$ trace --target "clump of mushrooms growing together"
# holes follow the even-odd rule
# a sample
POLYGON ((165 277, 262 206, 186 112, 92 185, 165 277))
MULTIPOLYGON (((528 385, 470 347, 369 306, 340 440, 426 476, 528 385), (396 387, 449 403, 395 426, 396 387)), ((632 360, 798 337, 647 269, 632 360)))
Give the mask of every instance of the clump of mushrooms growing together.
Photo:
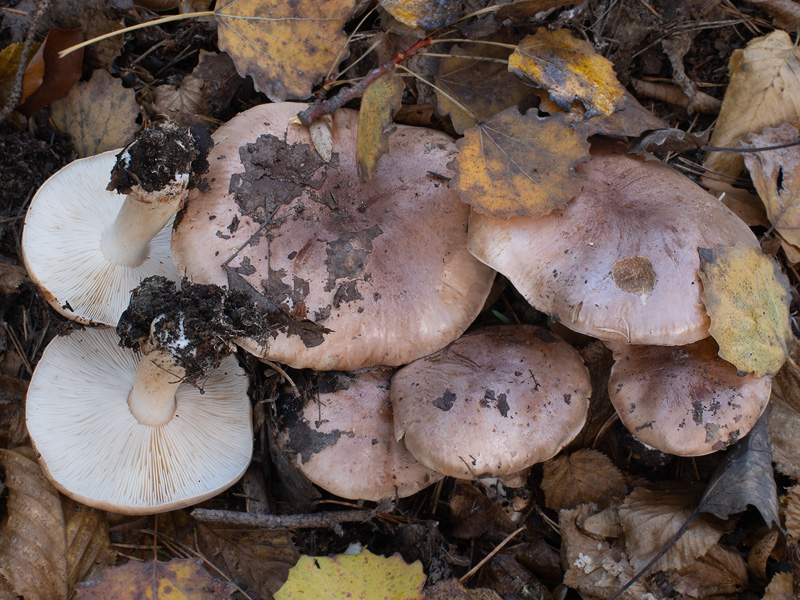
POLYGON ((735 373, 734 367, 722 367, 713 352, 694 348, 647 350, 649 362, 629 358, 641 350, 624 345, 685 346, 708 337, 709 320, 702 302, 698 249, 739 242, 758 248, 758 242, 748 227, 725 206, 686 177, 657 160, 627 155, 619 147, 596 141, 589 161, 575 168, 585 179, 583 191, 564 208, 542 217, 519 217, 503 220, 473 213, 470 220, 468 248, 475 256, 507 277, 530 304, 571 329, 612 343, 615 357, 626 365, 615 367, 610 392, 623 421, 639 439, 669 453, 683 447, 683 454, 704 454, 731 444, 746 433, 766 406, 771 388, 767 379, 753 385, 752 379, 721 379, 721 370, 735 373), (672 387, 675 376, 669 362, 671 353, 687 364, 688 358, 711 379, 691 378, 687 388, 672 387), (656 402, 682 407, 677 421, 651 417, 639 412, 656 402), (706 389, 712 379, 725 388, 738 383, 729 397, 706 389), (627 385, 635 386, 639 393, 625 391, 625 401, 621 395, 627 385), (702 431, 703 443, 697 443, 695 425, 702 431), (657 388, 664 396, 646 399, 657 388), (649 434, 664 427, 672 430, 653 436, 649 434), (635 381, 647 381, 647 392, 635 381))

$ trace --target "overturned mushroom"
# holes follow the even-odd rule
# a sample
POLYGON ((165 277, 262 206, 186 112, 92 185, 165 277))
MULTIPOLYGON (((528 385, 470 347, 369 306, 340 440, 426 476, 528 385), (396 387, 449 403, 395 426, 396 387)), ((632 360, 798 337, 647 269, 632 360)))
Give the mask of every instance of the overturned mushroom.
POLYGON ((452 140, 442 132, 399 125, 389 139, 390 153, 382 158, 372 179, 363 183, 356 169, 355 153, 358 112, 340 109, 333 116, 331 131, 334 152, 328 163, 316 154, 307 128, 287 124, 304 104, 263 104, 237 116, 214 133, 215 144, 210 157, 209 190, 192 192, 173 235, 173 255, 180 271, 192 280, 250 290, 267 318, 280 311, 289 312, 300 322, 277 332, 265 343, 243 338, 236 342, 257 356, 299 368, 349 370, 378 365, 400 365, 437 350, 458 337, 477 316, 490 290, 494 272, 471 256, 466 249, 466 227, 470 210, 445 183, 451 172, 446 166, 456 153, 452 140))
POLYGON ((464 336, 439 353, 416 361, 398 371, 392 379, 391 392, 396 438, 404 440, 407 448, 423 465, 448 476, 469 479, 486 475, 499 476, 517 472, 533 464, 547 460, 556 454, 578 434, 586 418, 591 387, 589 374, 577 351, 545 329, 524 325, 513 327, 496 327, 464 336))

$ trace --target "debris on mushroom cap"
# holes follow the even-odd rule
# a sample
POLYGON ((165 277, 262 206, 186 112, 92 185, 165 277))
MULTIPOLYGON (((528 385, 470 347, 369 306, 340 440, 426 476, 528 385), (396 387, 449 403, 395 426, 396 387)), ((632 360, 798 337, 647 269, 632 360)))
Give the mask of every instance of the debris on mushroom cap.
POLYGON ((758 248, 757 240, 748 227, 719 201, 683 175, 660 162, 623 154, 615 147, 594 144, 592 160, 575 168, 587 178, 582 192, 563 209, 540 218, 520 217, 504 220, 471 214, 468 247, 475 256, 508 277, 529 303, 573 330, 605 340, 639 344, 682 345, 708 337, 709 320, 700 297, 698 248, 742 242, 758 248))
POLYGON ((419 461, 434 470, 449 476, 469 479, 488 474, 497 476, 515 472, 552 457, 578 434, 586 418, 591 387, 589 374, 577 351, 547 330, 533 326, 524 325, 512 327, 495 327, 464 336, 439 353, 416 361, 398 371, 392 379, 391 392, 396 439, 404 439, 407 448, 419 461))
POLYGON ((631 346, 623 344, 607 344, 614 352, 615 361, 609 380, 609 396, 624 426, 641 442, 666 453, 684 456, 700 456, 726 448, 748 433, 766 407, 770 397, 771 377, 739 376, 735 367, 717 356, 718 348, 712 338, 681 347, 631 346))
MULTIPOLYGON (((295 455, 295 464, 308 479, 325 490, 345 498, 378 501, 394 497, 407 497, 440 480, 443 476, 421 465, 393 435, 392 411, 389 400, 390 371, 368 371, 356 374, 341 374, 339 384, 331 389, 320 384, 320 391, 296 411, 290 406, 283 416, 284 425, 279 440, 283 447, 295 455)), ((323 374, 320 381, 326 381, 323 374)))
POLYGON ((26 408, 27 426, 46 474, 59 490, 82 503, 102 509, 131 514, 148 514, 177 509, 216 495, 237 481, 250 463, 252 448, 251 408, 247 394, 248 380, 234 357, 228 357, 202 381, 202 391, 165 371, 163 366, 153 365, 153 371, 166 373, 168 392, 173 394, 174 411, 164 425, 144 425, 132 414, 129 403, 140 362, 148 359, 121 347, 113 330, 104 328, 76 331, 68 336, 56 338, 48 345, 33 374, 28 391, 26 408))
POLYGON ((263 345, 245 338, 236 342, 255 355, 299 368, 351 370, 374 365, 400 365, 440 349, 461 334, 478 314, 491 287, 493 271, 472 257, 466 249, 466 226, 470 209, 445 184, 456 147, 445 133, 399 125, 390 138, 390 153, 382 158, 371 181, 360 182, 354 154, 359 113, 349 110, 335 111, 331 131, 334 151, 328 164, 316 154, 307 128, 287 123, 305 104, 262 104, 234 118, 214 133, 215 145, 210 158, 209 191, 191 193, 173 236, 173 257, 191 280, 248 290, 266 306, 280 306, 331 331, 322 335, 315 332, 278 332, 263 345))

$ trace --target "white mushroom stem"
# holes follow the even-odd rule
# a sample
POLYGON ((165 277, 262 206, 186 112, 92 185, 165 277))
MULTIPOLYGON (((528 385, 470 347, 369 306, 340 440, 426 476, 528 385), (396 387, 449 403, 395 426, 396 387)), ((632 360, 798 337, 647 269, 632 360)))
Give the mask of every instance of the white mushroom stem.
POLYGON ((188 174, 180 174, 175 182, 171 182, 161 190, 148 193, 136 185, 128 195, 113 224, 102 236, 101 249, 108 260, 115 264, 132 267, 139 266, 147 259, 150 241, 160 232, 170 219, 178 212, 187 193, 186 189, 189 178, 188 174))
POLYGON ((162 351, 154 350, 142 357, 136 372, 134 383, 128 397, 128 405, 131 413, 141 425, 159 426, 164 425, 173 418, 176 407, 176 399, 175 395, 184 375, 184 371, 181 367, 177 366, 168 353, 162 351))

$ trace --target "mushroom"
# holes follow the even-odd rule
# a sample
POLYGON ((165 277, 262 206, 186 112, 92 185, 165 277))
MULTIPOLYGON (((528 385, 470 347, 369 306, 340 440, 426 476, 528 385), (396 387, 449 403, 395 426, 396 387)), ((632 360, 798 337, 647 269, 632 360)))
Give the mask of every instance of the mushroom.
POLYGON ((541 217, 519 217, 503 220, 473 213, 470 219, 468 247, 475 256, 507 277, 532 306, 552 316, 568 328, 604 340, 657 345, 686 345, 708 336, 709 319, 701 299, 698 248, 742 242, 758 248, 758 241, 748 227, 725 206, 686 177, 661 162, 625 154, 619 147, 594 143, 591 160, 575 167, 586 179, 582 192, 563 209, 541 217))
POLYGON ((736 367, 717 356, 718 348, 712 338, 681 347, 635 346, 607 343, 614 353, 615 362, 609 380, 609 396, 624 426, 641 442, 660 451, 681 456, 700 456, 726 448, 748 433, 768 404, 771 390, 771 378, 737 374, 736 367))
POLYGON ((470 479, 486 475, 499 476, 517 472, 554 456, 578 434, 586 419, 591 386, 589 374, 577 351, 545 329, 528 325, 511 327, 495 327, 463 336, 439 353, 416 361, 400 369, 392 379, 390 395, 394 412, 395 435, 422 464, 440 473, 457 478, 470 479))
POLYGON ((421 465, 408 451, 402 443, 394 439, 392 413, 389 397, 390 371, 373 370, 356 374, 338 374, 336 386, 320 385, 319 394, 296 412, 290 408, 284 415, 284 426, 279 437, 281 446, 295 455, 295 465, 313 483, 334 494, 345 498, 378 501, 394 497, 407 497, 440 480, 443 476, 421 465))
POLYGON ((236 342, 256 356, 295 367, 322 370, 350 370, 379 365, 397 366, 436 351, 458 337, 477 316, 491 288, 494 273, 466 251, 466 227, 470 210, 445 183, 452 173, 446 165, 457 152, 451 139, 439 131, 398 125, 389 139, 390 153, 382 158, 372 179, 362 182, 355 161, 358 112, 339 109, 333 116, 331 131, 334 153, 327 163, 315 152, 308 129, 288 122, 305 104, 285 103, 260 105, 235 117, 215 132, 207 190, 192 191, 175 227, 172 249, 178 269, 192 280, 251 290, 268 315, 277 308, 317 324, 325 335, 311 335, 306 331, 281 330, 265 343, 243 338, 236 342))
POLYGON ((181 381, 181 371, 167 354, 157 350, 144 355, 119 347, 116 332, 107 328, 94 328, 55 338, 47 347, 32 376, 27 396, 27 425, 45 474, 61 492, 89 506, 127 514, 150 514, 177 509, 214 496, 237 481, 250 463, 252 448, 251 408, 247 395, 248 380, 233 356, 226 357, 218 368, 207 373, 200 389, 181 381))
POLYGON ((114 326, 127 305, 130 291, 144 278, 151 275, 161 275, 177 281, 178 273, 170 257, 169 245, 172 221, 184 198, 190 182, 189 171, 199 154, 194 139, 187 131, 169 123, 160 127, 149 129, 123 151, 116 150, 72 162, 50 177, 39 189, 32 200, 26 216, 22 241, 22 254, 28 273, 51 305, 64 316, 82 323, 99 323, 114 326), (107 190, 112 167, 116 173, 127 195, 107 190))

